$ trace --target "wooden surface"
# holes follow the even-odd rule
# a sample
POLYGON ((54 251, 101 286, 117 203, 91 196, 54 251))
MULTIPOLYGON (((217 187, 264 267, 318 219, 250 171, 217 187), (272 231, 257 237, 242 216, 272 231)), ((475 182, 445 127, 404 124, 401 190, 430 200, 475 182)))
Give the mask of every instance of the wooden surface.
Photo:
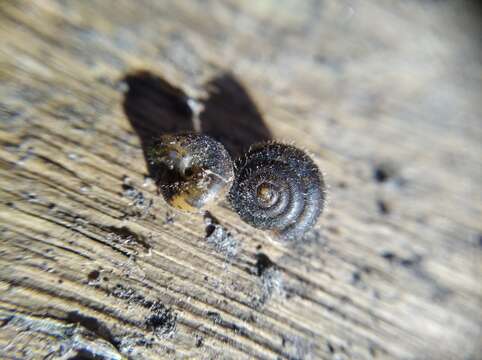
POLYGON ((242 359, 481 359, 482 204, 480 195, 482 139, 480 8, 475 1, 234 1, 60 1, 0 1, 0 358, 5 359, 153 359, 157 358, 242 359), (224 201, 210 210, 212 215, 174 213, 157 194, 143 155, 152 134, 199 128, 223 141, 234 155, 256 140, 282 139, 308 149, 327 176, 330 203, 317 228, 296 244, 281 244, 241 222, 224 201))

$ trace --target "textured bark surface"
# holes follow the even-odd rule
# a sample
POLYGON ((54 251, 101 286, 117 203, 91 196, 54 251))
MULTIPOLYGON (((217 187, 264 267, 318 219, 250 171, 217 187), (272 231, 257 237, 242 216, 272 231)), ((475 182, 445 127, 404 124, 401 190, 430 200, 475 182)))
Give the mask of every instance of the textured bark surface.
POLYGON ((480 195, 482 138, 480 10, 475 1, 276 1, 42 1, 1 1, 0 8, 0 358, 4 359, 151 359, 155 358, 374 359, 481 359, 482 204, 480 195), (297 244, 282 244, 242 223, 224 200, 204 215, 174 213, 156 193, 151 171, 145 163, 145 150, 152 138, 161 133, 199 129, 220 139, 234 156, 257 140, 282 139, 307 149, 325 172, 329 190, 329 206, 315 229, 297 244))

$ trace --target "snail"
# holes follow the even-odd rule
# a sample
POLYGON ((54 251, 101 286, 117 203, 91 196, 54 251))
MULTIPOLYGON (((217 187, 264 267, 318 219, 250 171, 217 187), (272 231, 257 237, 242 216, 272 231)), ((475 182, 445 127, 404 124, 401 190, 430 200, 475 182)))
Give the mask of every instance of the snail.
POLYGON ((209 203, 228 191, 234 177, 233 163, 229 154, 222 144, 207 135, 197 134, 162 135, 153 145, 148 152, 148 158, 151 164, 157 167, 157 181, 158 189, 168 204, 178 209, 186 211, 196 211, 204 207, 209 203))
POLYGON ((229 194, 229 201, 242 220, 257 228, 271 231, 278 238, 282 240, 295 240, 299 238, 308 230, 313 227, 323 210, 325 202, 325 184, 321 173, 311 158, 301 150, 291 145, 271 142, 252 146, 246 154, 235 162, 235 178, 229 194))

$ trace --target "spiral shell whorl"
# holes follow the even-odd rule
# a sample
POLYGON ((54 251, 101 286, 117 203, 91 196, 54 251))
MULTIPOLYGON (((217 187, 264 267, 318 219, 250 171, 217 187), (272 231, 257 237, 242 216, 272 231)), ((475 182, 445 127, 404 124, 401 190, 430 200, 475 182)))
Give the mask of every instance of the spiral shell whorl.
POLYGON ((159 168, 157 181, 160 191, 167 202, 172 206, 185 211, 195 211, 203 207, 229 189, 234 177, 233 164, 230 156, 224 146, 209 136, 198 134, 180 134, 176 135, 162 135, 151 148, 149 155, 150 162, 159 168))
POLYGON ((276 143, 258 144, 251 148, 247 154, 235 163, 236 173, 235 180, 229 195, 230 201, 235 210, 244 221, 257 228, 273 231, 277 237, 286 240, 296 240, 315 224, 324 207, 324 183, 321 174, 316 165, 309 156, 294 146, 276 143))

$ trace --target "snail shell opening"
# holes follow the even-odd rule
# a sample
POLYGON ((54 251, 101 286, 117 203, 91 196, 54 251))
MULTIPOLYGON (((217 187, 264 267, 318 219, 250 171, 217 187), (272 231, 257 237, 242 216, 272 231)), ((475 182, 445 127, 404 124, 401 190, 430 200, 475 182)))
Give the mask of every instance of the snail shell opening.
POLYGON ((299 238, 308 230, 313 227, 323 210, 325 201, 325 185, 321 174, 318 168, 311 158, 302 151, 294 146, 276 143, 254 145, 244 157, 236 162, 236 170, 235 179, 228 198, 234 209, 244 221, 259 229, 271 230, 281 240, 295 240, 299 238))
POLYGON ((206 135, 198 134, 179 134, 175 135, 163 135, 152 146, 149 153, 149 161, 157 167, 157 185, 165 200, 173 207, 186 211, 196 211, 202 208, 222 194, 228 191, 234 177, 233 164, 230 156, 222 144, 206 135))

